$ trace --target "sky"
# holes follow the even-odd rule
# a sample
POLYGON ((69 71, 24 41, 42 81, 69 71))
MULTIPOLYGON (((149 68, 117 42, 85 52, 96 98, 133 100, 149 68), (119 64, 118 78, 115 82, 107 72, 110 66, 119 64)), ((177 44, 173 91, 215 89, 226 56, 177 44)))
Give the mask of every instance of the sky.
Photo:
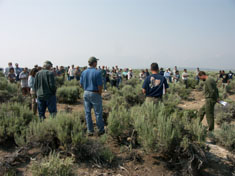
POLYGON ((162 67, 172 67, 176 65, 179 67, 195 67, 221 69, 235 69, 235 0, 0 0, 0 67, 6 67, 8 62, 18 63, 22 66, 31 67, 36 64, 42 65, 45 60, 50 60, 54 65, 62 65, 67 66, 73 64, 80 66, 86 66, 89 56, 95 56, 100 59, 99 65, 119 65, 120 67, 137 68, 148 68, 152 62, 156 62, 162 67))

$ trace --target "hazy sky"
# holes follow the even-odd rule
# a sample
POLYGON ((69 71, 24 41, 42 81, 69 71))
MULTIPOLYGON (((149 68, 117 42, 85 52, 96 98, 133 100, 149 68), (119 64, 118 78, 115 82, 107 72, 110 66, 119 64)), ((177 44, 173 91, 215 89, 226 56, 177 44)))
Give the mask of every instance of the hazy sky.
POLYGON ((0 0, 0 67, 5 67, 9 61, 20 63, 21 66, 26 66, 30 67, 36 64, 42 64, 44 60, 50 60, 56 65, 87 65, 87 61, 90 56, 95 56, 100 58, 100 65, 120 65, 120 67, 128 67, 137 68, 148 67, 153 62, 157 62, 162 66, 198 67, 235 69, 235 0, 0 0))

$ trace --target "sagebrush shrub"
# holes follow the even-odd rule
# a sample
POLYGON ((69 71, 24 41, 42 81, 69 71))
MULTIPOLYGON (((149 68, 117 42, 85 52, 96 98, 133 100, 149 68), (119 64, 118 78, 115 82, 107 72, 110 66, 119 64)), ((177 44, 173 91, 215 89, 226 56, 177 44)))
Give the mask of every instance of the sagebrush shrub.
POLYGON ((203 145, 205 138, 205 130, 199 122, 197 118, 197 112, 190 110, 181 110, 174 106, 168 106, 161 102, 155 104, 150 102, 146 102, 141 105, 137 105, 129 109, 123 108, 113 108, 110 113, 109 119, 109 124, 108 129, 111 136, 116 138, 121 136, 125 134, 129 134, 129 138, 132 130, 137 132, 137 139, 138 143, 142 146, 145 151, 159 151, 165 153, 173 152, 176 149, 182 147, 186 148, 190 143, 195 142, 203 145))
POLYGON ((49 154, 49 156, 44 158, 40 161, 33 162, 32 166, 30 168, 31 171, 33 176, 71 176, 75 175, 73 171, 73 165, 74 159, 70 157, 62 158, 60 158, 60 155, 53 152, 49 154))
POLYGON ((55 79, 57 89, 58 88, 64 85, 65 80, 64 76, 56 76, 55 79))
POLYGON ((68 81, 69 80, 64 81, 64 86, 69 86, 67 87, 72 86, 79 86, 79 81, 76 80, 76 79, 72 79, 74 80, 68 81))
POLYGON ((67 147, 80 145, 86 142, 86 138, 84 130, 84 124, 81 123, 81 116, 82 115, 73 113, 74 114, 68 113, 58 113, 55 118, 49 118, 41 122, 39 121, 34 121, 30 124, 28 129, 27 132, 27 141, 28 143, 33 142, 38 142, 43 144, 52 143, 52 145, 56 147, 55 144, 57 142, 61 145, 67 147))
POLYGON ((226 92, 231 93, 235 93, 235 80, 230 80, 230 82, 228 86, 226 88, 226 92))
POLYGON ((112 137, 117 138, 122 138, 129 137, 129 136, 133 129, 131 121, 130 113, 127 109, 122 106, 121 106, 116 109, 117 110, 113 109, 110 113, 108 119, 108 132, 112 137))
POLYGON ((16 96, 18 91, 18 87, 17 84, 11 83, 9 83, 5 77, 0 77, 0 102, 2 102, 9 101, 12 97, 16 96))
POLYGON ((176 95, 176 94, 182 99, 183 99, 187 100, 191 92, 191 91, 190 89, 186 89, 185 87, 180 84, 171 84, 169 88, 167 90, 167 94, 171 94, 176 95))
POLYGON ((25 136, 26 131, 29 124, 32 120, 36 118, 33 113, 34 112, 30 111, 28 107, 17 103, 2 103, 0 107, 0 142, 2 142, 6 141, 10 139, 13 140, 16 144, 20 145, 23 143, 25 136))
POLYGON ((230 103, 225 107, 221 105, 216 105, 215 108, 216 113, 215 114, 215 120, 218 125, 220 125, 224 123, 224 122, 228 122, 229 123, 234 120, 235 120, 235 103, 232 102, 230 103))
POLYGON ((221 128, 215 130, 212 135, 214 136, 215 141, 228 149, 232 151, 235 151, 235 125, 233 124, 229 124, 225 122, 221 126, 221 128))
POLYGON ((73 86, 65 87, 67 86, 63 86, 57 89, 57 93, 56 93, 58 101, 61 103, 67 103, 72 104, 76 103, 78 98, 79 98, 79 88, 77 86, 73 86))

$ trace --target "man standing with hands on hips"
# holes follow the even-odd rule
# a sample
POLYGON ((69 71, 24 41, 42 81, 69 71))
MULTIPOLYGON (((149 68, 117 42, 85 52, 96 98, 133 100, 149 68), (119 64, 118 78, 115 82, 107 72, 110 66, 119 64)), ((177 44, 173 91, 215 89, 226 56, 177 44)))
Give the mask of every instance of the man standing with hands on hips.
POLYGON ((84 90, 84 101, 85 113, 87 126, 88 136, 92 136, 94 132, 94 129, 91 114, 91 109, 94 108, 94 110, 96 118, 96 123, 98 127, 99 131, 98 134, 99 136, 105 133, 104 129, 104 125, 102 113, 103 113, 102 106, 102 97, 101 97, 103 85, 102 80, 102 75, 101 71, 96 69, 98 59, 94 57, 92 57, 88 59, 89 68, 82 72, 80 83, 84 90))

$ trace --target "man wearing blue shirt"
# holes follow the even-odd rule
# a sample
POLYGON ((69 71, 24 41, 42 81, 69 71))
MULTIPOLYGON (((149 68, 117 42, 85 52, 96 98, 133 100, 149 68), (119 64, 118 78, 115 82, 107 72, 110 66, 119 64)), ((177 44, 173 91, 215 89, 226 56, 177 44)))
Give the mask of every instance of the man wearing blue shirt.
POLYGON ((80 80, 81 86, 83 87, 84 91, 84 102, 86 118, 87 127, 89 136, 92 136, 94 132, 93 124, 91 114, 91 110, 93 106, 95 114, 96 118, 96 122, 99 130, 98 136, 104 134, 104 124, 102 114, 103 113, 102 106, 102 96, 101 98, 103 82, 102 81, 102 73, 101 71, 96 69, 98 59, 94 57, 90 57, 92 58, 89 58, 88 63, 90 67, 84 71, 82 73, 80 80))
POLYGON ((159 74, 159 68, 157 63, 152 63, 151 65, 151 69, 152 75, 148 76, 145 80, 142 87, 143 88, 143 92, 146 96, 146 101, 152 101, 156 103, 162 100, 162 97, 166 90, 169 86, 168 87, 167 81, 165 77, 159 74))

